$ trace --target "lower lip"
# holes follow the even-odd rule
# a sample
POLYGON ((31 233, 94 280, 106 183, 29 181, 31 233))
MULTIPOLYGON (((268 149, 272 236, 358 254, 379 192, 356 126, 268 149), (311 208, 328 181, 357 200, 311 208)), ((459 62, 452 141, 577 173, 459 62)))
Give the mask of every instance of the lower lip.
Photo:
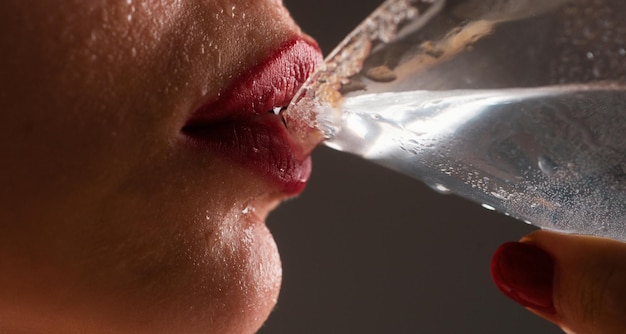
POLYGON ((290 137, 279 116, 269 113, 249 119, 241 120, 225 120, 221 122, 195 127, 190 127, 183 130, 193 146, 205 150, 210 150, 254 171, 276 186, 280 192, 293 195, 301 192, 304 188, 311 171, 311 162, 310 158, 300 153, 298 148, 291 143, 290 137))

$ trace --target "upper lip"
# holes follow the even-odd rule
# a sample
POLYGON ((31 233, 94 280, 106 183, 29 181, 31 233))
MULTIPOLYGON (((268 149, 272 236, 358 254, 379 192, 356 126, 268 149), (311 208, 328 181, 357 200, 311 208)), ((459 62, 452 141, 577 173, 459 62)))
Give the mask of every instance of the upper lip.
POLYGON ((244 119, 270 111, 277 107, 282 107, 287 105, 318 64, 322 60, 319 48, 315 43, 301 38, 296 38, 285 43, 276 49, 274 53, 257 65, 247 70, 224 92, 214 101, 204 105, 195 112, 185 126, 189 128, 218 121, 244 119))
POLYGON ((321 53, 316 44, 301 38, 295 38, 278 47, 272 54, 257 65, 248 69, 227 89, 214 100, 202 106, 194 112, 181 131, 197 146, 213 150, 254 170, 280 187, 281 191, 288 193, 298 193, 303 189, 310 172, 310 162, 306 151, 292 140, 280 117, 270 112, 275 108, 286 106, 322 59, 321 53))

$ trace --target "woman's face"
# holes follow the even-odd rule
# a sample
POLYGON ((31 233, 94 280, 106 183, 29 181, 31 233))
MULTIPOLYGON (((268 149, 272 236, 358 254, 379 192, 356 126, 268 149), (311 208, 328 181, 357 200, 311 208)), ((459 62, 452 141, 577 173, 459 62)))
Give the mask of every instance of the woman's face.
POLYGON ((240 333, 257 331, 276 303, 281 279, 280 260, 273 240, 263 221, 268 212, 285 198, 302 191, 311 163, 299 147, 290 141, 278 116, 271 113, 272 107, 284 105, 320 58, 318 49, 298 29, 279 0, 194 0, 38 1, 9 0, 0 2, 0 201, 0 332, 191 332, 240 333))

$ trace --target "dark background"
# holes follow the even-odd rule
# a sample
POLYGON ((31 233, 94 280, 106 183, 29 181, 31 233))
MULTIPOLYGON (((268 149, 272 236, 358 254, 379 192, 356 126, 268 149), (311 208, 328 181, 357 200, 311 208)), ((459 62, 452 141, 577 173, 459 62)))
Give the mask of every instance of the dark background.
MULTIPOLYGON (((260 333, 265 334, 294 333, 487 333, 562 333, 558 328, 534 316, 500 294, 490 278, 489 267, 492 253, 501 243, 519 238, 532 230, 530 226, 484 209, 477 205, 453 196, 439 195, 421 183, 358 158, 322 147, 313 153, 314 169, 309 185, 299 198, 284 204, 271 215, 268 222, 280 249, 284 271, 283 286, 277 307, 260 333)), ((315 37, 326 55, 354 27, 379 4, 382 0, 283 0, 303 30, 315 37)))

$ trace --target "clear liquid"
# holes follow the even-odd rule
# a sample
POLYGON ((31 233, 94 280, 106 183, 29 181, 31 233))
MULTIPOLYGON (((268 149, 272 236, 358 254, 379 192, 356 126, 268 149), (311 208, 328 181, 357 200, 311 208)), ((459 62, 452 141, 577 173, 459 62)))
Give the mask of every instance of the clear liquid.
POLYGON ((492 210, 496 210, 547 229, 596 235, 626 240, 626 86, 565 86, 517 89, 429 91, 400 92, 363 95, 346 98, 342 105, 340 124, 336 124, 334 136, 324 143, 337 150, 352 153, 423 181, 439 192, 457 194, 475 201, 492 210))
POLYGON ((294 139, 311 149, 324 138, 326 145, 341 151, 349 152, 422 180, 439 192, 456 194, 535 225, 554 230, 604 236, 626 241, 626 30, 623 17, 626 12, 626 0, 386 0, 329 55, 325 62, 309 79, 282 116, 294 139))

